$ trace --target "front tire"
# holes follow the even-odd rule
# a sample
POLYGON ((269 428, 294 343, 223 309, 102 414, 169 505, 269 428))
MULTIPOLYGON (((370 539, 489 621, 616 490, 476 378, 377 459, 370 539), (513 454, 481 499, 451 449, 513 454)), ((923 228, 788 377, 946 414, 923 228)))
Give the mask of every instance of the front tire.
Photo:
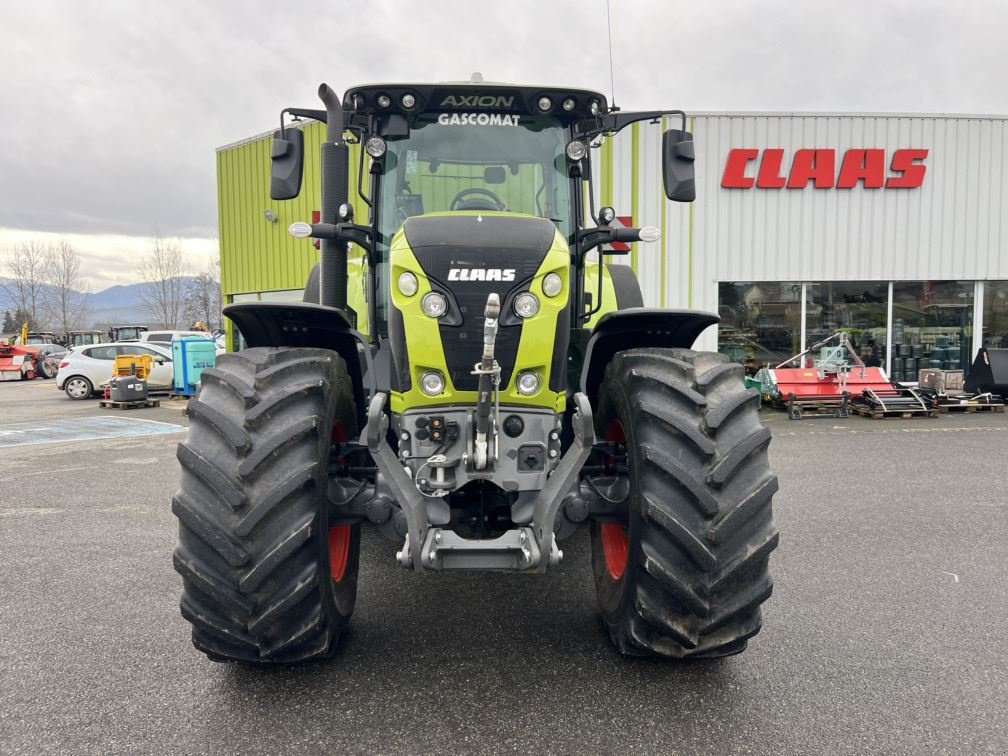
POLYGON ((73 376, 64 381, 64 391, 70 399, 77 400, 83 400, 88 399, 94 394, 94 388, 91 382, 86 378, 82 376, 73 376))
POLYGON ((182 467, 181 485, 171 504, 179 522, 179 543, 174 555, 175 569, 183 576, 182 614, 192 625, 193 644, 215 661, 294 662, 331 655, 355 604, 360 540, 359 525, 329 528, 326 496, 330 453, 335 436, 355 433, 356 414, 345 363, 336 353, 322 349, 256 348, 219 356, 215 368, 203 371, 200 391, 189 405, 190 435, 177 451, 182 467))
POLYGON ((617 353, 607 368, 596 415, 598 435, 625 450, 629 479, 628 517, 623 521, 592 523, 592 559, 599 605, 612 641, 623 654, 692 658, 723 656, 741 652, 761 627, 761 605, 773 591, 767 559, 780 540, 771 516, 771 499, 779 486, 766 457, 771 433, 758 420, 755 391, 744 388, 742 367, 717 354, 681 349, 638 349, 617 353))

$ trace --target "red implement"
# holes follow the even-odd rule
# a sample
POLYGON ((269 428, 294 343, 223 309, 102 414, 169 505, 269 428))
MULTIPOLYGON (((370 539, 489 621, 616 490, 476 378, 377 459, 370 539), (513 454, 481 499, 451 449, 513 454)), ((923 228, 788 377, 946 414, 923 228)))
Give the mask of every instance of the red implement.
POLYGON ((782 400, 786 401, 791 394, 800 399, 805 398, 837 397, 845 392, 854 397, 859 397, 866 388, 875 391, 890 391, 894 388, 879 367, 851 367, 845 375, 834 372, 822 372, 815 368, 778 368, 768 370, 782 400))
POLYGON ((38 356, 38 349, 29 346, 13 345, 0 345, 0 381, 8 381, 32 379, 36 377, 36 363, 38 356))

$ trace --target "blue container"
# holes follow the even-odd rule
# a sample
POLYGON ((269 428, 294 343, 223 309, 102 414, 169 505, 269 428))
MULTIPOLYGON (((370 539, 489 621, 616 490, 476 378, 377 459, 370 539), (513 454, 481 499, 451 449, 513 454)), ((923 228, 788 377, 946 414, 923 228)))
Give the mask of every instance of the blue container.
POLYGON ((201 374, 204 369, 215 367, 216 357, 216 346, 214 342, 206 338, 195 336, 186 336, 172 341, 173 364, 173 394, 187 396, 195 395, 201 379, 201 374))

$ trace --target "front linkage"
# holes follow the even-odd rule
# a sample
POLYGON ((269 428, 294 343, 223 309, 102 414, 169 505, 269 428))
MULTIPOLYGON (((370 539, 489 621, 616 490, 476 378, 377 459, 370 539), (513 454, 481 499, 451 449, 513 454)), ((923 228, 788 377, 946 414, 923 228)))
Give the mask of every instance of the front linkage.
POLYGON ((381 392, 371 400, 367 424, 360 441, 366 445, 385 481, 405 514, 408 528, 403 548, 396 556, 402 565, 416 570, 475 569, 500 569, 545 571, 548 565, 555 565, 562 557, 554 532, 554 526, 560 507, 568 495, 577 495, 579 476, 594 444, 592 411, 586 397, 579 393, 574 396, 573 441, 535 500, 531 525, 511 529, 494 539, 465 539, 448 529, 437 527, 433 524, 444 519, 433 505, 441 500, 423 494, 387 441, 388 417, 384 410, 387 397, 381 392))

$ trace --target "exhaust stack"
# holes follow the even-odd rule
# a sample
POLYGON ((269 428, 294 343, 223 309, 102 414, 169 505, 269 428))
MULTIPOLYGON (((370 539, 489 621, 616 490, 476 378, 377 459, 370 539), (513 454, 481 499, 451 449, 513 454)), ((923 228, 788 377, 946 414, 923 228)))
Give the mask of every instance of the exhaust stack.
MULTIPOLYGON (((344 121, 342 105, 338 96, 327 84, 323 83, 318 88, 318 95, 325 106, 327 117, 327 137, 321 148, 321 168, 322 174, 320 223, 334 224, 338 222, 337 212, 340 205, 348 202, 349 150, 343 139, 344 121)), ((347 243, 323 238, 321 243, 320 266, 320 304, 347 311, 347 243)))

